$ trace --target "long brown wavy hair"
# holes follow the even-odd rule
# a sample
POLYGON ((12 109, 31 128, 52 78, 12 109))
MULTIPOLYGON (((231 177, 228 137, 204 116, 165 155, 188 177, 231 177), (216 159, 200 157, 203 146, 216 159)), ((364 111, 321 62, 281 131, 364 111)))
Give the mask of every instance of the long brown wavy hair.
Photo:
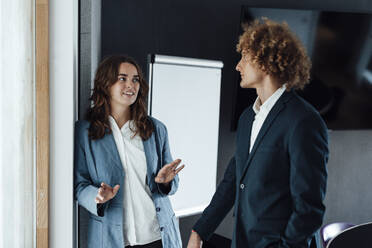
POLYGON ((125 55, 111 55, 113 56, 106 57, 99 65, 96 72, 94 82, 94 88, 90 100, 92 101, 92 105, 87 112, 86 118, 90 123, 89 132, 88 130, 89 138, 94 139, 92 140, 103 138, 106 133, 111 133, 112 131, 109 124, 109 116, 111 112, 110 99, 110 89, 118 80, 119 68, 122 63, 129 63, 136 67, 139 77, 140 88, 135 102, 130 106, 131 116, 135 124, 135 135, 139 134, 143 140, 147 140, 151 135, 154 129, 153 125, 147 114, 146 103, 146 99, 149 89, 148 85, 138 64, 133 58, 125 55))

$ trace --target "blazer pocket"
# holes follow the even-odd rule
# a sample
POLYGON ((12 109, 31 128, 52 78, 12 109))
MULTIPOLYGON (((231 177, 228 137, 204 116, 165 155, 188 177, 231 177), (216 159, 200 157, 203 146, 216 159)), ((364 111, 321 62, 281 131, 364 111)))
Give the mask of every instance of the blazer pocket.
POLYGON ((104 247, 124 247, 123 234, 123 230, 121 225, 114 225, 111 224, 107 225, 107 232, 104 238, 104 247))
POLYGON ((90 217, 89 219, 88 232, 88 247, 95 247, 102 248, 103 246, 103 236, 102 238, 103 232, 103 223, 95 218, 90 217))

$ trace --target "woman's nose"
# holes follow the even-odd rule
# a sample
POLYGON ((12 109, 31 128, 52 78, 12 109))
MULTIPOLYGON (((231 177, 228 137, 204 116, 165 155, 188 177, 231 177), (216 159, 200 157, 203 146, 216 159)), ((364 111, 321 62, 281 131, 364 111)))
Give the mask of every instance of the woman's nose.
POLYGON ((130 82, 126 82, 125 87, 126 88, 130 88, 128 89, 133 88, 134 85, 133 82, 129 81, 130 82))

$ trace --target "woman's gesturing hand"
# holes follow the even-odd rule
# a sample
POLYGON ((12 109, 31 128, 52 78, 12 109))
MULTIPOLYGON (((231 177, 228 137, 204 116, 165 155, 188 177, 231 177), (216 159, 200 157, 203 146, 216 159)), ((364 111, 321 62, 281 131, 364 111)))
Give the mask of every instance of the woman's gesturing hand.
POLYGON ((102 181, 101 186, 98 190, 98 193, 95 199, 95 202, 98 203, 104 203, 115 197, 120 187, 120 185, 116 184, 113 188, 103 182, 102 181))
POLYGON ((177 159, 172 162, 162 167, 155 178, 155 182, 158 183, 169 184, 174 178, 185 166, 186 165, 183 165, 178 168, 176 167, 180 164, 181 160, 179 159, 177 159))

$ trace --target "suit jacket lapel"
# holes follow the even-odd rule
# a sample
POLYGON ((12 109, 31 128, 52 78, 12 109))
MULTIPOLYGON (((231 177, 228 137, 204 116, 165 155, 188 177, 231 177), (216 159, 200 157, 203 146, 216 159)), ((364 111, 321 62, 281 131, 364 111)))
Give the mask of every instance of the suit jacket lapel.
POLYGON ((119 154, 114 138, 112 133, 108 134, 105 134, 105 135, 102 139, 98 140, 97 141, 106 153, 108 155, 107 158, 111 158, 113 161, 115 166, 123 173, 123 168, 119 154))
POLYGON ((251 132, 252 126, 254 120, 255 114, 252 108, 250 108, 247 117, 247 121, 242 125, 241 130, 238 131, 237 144, 237 149, 239 150, 239 154, 242 154, 242 161, 247 161, 249 155, 250 141, 251 132))
MULTIPOLYGON (((286 102, 294 95, 292 94, 294 93, 285 91, 281 97, 280 97, 271 110, 265 120, 258 134, 250 154, 249 151, 250 146, 248 146, 248 151, 249 155, 244 167, 243 166, 243 171, 241 175, 240 181, 243 179, 249 167, 253 157, 254 157, 256 151, 265 135, 272 125, 272 124, 278 115, 285 107, 285 102, 286 102)), ((250 130, 252 127, 253 120, 250 125, 250 130)), ((250 141, 250 134, 249 136, 248 135, 250 141)))
POLYGON ((151 192, 153 192, 156 187, 153 183, 155 181, 152 179, 156 177, 158 160, 158 156, 161 156, 160 154, 158 155, 156 149, 156 144, 154 132, 153 133, 148 140, 143 141, 145 156, 146 156, 147 168, 147 183, 149 187, 151 192))
POLYGON ((151 171, 153 171, 153 168, 157 166, 155 165, 154 164, 154 160, 156 157, 156 149, 154 133, 150 136, 150 138, 145 141, 143 141, 144 149, 145 154, 147 163, 147 167, 148 172, 151 171))

